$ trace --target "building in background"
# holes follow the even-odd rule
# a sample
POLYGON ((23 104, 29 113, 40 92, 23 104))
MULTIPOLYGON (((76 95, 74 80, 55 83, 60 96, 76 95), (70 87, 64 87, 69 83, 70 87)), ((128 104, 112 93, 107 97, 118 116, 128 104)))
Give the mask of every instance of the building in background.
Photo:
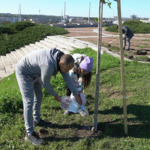
POLYGON ((136 20, 137 19, 137 15, 131 15, 130 18, 132 20, 136 20))

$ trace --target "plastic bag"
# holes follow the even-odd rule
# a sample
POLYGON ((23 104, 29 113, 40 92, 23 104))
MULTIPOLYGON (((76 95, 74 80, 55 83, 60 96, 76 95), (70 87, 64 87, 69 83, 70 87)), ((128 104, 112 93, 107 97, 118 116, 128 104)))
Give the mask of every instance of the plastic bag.
POLYGON ((61 98, 60 107, 63 109, 68 109, 69 107, 70 102, 71 104, 71 100, 69 96, 62 96, 61 98))

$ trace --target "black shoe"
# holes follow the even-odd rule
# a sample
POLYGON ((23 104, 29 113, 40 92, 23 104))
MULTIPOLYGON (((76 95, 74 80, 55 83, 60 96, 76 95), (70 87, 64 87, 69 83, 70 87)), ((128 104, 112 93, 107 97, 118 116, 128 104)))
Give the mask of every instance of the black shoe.
POLYGON ((25 141, 29 141, 30 142, 34 145, 43 145, 44 144, 44 140, 39 137, 39 135, 35 132, 34 132, 30 135, 26 134, 25 139, 25 141))
POLYGON ((41 119, 40 119, 39 123, 34 122, 34 127, 38 126, 41 127, 52 127, 52 123, 50 122, 45 121, 41 119))

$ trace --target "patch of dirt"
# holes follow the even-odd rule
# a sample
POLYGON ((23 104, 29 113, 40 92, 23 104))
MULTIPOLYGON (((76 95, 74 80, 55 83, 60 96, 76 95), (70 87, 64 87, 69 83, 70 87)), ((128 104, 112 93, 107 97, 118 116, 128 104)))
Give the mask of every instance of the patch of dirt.
MULTIPOLYGON (((101 92, 107 93, 109 98, 112 99, 121 99, 122 98, 122 94, 121 91, 116 91, 113 87, 109 87, 105 88, 106 87, 101 87, 100 89, 100 93, 101 92)), ((135 93, 131 92, 126 92, 126 96, 129 97, 133 95, 135 93)))
POLYGON ((40 135, 48 135, 48 130, 42 129, 40 129, 39 132, 40 135))
POLYGON ((121 96, 121 92, 112 92, 109 96, 110 99, 121 99, 122 95, 121 96))
MULTIPOLYGON (((116 92, 112 92, 109 96, 110 99, 121 99, 122 97, 122 93, 119 91, 114 91, 116 92)), ((133 93, 131 92, 126 92, 126 96, 129 97, 133 95, 133 93)))
POLYGON ((89 130, 90 131, 86 130, 78 130, 75 132, 75 136, 81 138, 90 137, 94 135, 94 132, 89 130))
POLYGON ((91 126, 79 126, 79 128, 62 128, 64 129, 56 128, 45 128, 47 129, 43 128, 39 129, 38 132, 41 138, 55 138, 53 139, 60 138, 60 139, 63 138, 61 139, 66 138, 79 138, 92 137, 96 137, 100 135, 101 133, 102 132, 98 131, 95 132, 91 126))
POLYGON ((86 31, 82 32, 84 31, 78 32, 73 32, 75 31, 69 33, 66 35, 70 37, 83 36, 97 36, 97 33, 86 31))

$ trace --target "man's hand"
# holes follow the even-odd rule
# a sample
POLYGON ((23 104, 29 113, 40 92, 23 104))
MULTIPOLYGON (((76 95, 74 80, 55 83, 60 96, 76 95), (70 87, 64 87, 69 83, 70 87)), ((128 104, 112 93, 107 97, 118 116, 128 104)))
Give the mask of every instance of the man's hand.
POLYGON ((82 101, 79 95, 74 95, 77 102, 81 105, 82 105, 82 101))
POLYGON ((61 96, 57 96, 59 97, 55 97, 56 101, 61 102, 61 96))

